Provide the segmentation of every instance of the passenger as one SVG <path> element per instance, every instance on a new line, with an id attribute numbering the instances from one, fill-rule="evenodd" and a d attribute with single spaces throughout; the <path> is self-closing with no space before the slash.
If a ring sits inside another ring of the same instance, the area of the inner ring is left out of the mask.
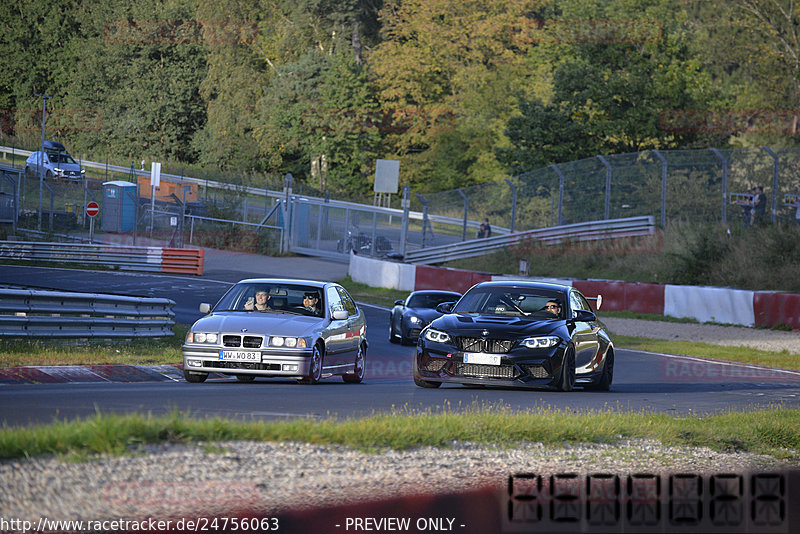
<path id="1" fill-rule="evenodd" d="M 245 305 L 245 310 L 256 311 L 265 311 L 272 310 L 268 303 L 271 299 L 267 292 L 263 290 L 258 290 L 255 295 L 255 303 L 252 297 L 248 299 Z"/>

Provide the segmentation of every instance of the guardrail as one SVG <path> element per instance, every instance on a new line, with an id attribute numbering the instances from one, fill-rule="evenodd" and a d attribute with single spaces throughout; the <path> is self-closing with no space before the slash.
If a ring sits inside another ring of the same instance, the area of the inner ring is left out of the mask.
<path id="1" fill-rule="evenodd" d="M 102 265 L 125 270 L 202 275 L 205 256 L 203 249 L 185 249 L 154 247 L 142 247 L 71 243 L 0 241 L 0 259 L 65 263 L 73 263 L 85 265 Z"/>
<path id="2" fill-rule="evenodd" d="M 655 234 L 655 219 L 652 215 L 574 224 L 527 231 L 501 236 L 479 239 L 409 251 L 404 258 L 405 262 L 426 265 L 483 255 L 521 242 L 528 239 L 535 239 L 547 244 L 554 244 L 568 240 L 582 241 L 648 235 Z"/>
<path id="3" fill-rule="evenodd" d="M 172 308 L 176 303 L 170 299 L 121 296 L 102 294 L 36 290 L 0 289 L 0 337 L 5 338 L 27 337 L 32 338 L 123 338 L 173 336 L 171 328 L 175 323 Z"/>

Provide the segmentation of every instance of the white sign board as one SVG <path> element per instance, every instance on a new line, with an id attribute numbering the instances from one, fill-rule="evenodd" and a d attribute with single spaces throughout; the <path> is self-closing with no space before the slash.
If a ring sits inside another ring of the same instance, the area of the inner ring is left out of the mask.
<path id="1" fill-rule="evenodd" d="M 161 162 L 151 162 L 151 186 L 156 188 L 160 186 L 160 180 Z"/>
<path id="2" fill-rule="evenodd" d="M 398 194 L 399 172 L 399 166 L 400 162 L 397 160 L 386 160 L 380 159 L 376 161 L 376 168 L 374 190 L 375 193 L 385 193 Z"/>

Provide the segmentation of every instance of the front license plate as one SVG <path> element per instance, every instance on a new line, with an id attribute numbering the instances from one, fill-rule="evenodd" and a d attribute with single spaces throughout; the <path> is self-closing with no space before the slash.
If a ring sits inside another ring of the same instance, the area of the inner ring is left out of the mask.
<path id="1" fill-rule="evenodd" d="M 463 359 L 464 363 L 476 364 L 491 365 L 499 366 L 501 362 L 501 355 L 478 353 L 465 353 Z"/>
<path id="2" fill-rule="evenodd" d="M 261 356 L 260 352 L 250 351 L 229 351 L 219 350 L 219 359 L 226 361 L 249 361 L 247 362 L 259 361 L 261 360 Z"/>

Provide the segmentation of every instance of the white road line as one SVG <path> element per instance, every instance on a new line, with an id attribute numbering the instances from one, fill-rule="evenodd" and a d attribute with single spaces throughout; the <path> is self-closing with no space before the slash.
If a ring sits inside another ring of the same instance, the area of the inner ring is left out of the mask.
<path id="1" fill-rule="evenodd" d="M 705 358 L 694 357 L 683 355 L 677 355 L 647 351 L 635 349 L 630 349 L 620 348 L 620 350 L 624 350 L 665 357 L 675 359 L 680 359 L 705 363 L 712 363 L 723 366 L 738 367 L 757 370 L 768 370 L 772 371 L 800 377 L 800 371 L 796 371 L 766 366 L 761 366 L 750 364 Z"/>

